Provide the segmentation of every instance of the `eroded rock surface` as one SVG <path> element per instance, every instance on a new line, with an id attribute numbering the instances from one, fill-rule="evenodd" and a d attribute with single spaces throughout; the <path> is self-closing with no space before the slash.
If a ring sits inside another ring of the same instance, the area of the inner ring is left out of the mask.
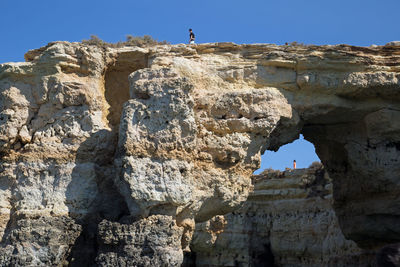
<path id="1" fill-rule="evenodd" d="M 197 224 L 191 245 L 192 252 L 186 255 L 187 266 L 311 266 L 368 266 L 374 262 L 374 253 L 361 249 L 352 241 L 346 240 L 341 231 L 332 206 L 332 186 L 331 181 L 324 169 L 318 166 L 307 169 L 288 170 L 284 172 L 270 171 L 253 177 L 254 189 L 242 207 L 231 213 L 223 216 L 219 215 L 206 222 Z"/>
<path id="2" fill-rule="evenodd" d="M 392 109 L 381 109 L 366 115 L 361 121 L 341 124 L 333 126 L 311 126 L 306 128 L 305 136 L 309 136 L 311 141 L 318 140 L 316 147 L 318 153 L 324 161 L 333 180 L 335 207 L 341 226 L 346 236 L 365 247 L 371 247 L 391 241 L 395 243 L 400 237 L 399 212 L 398 207 L 400 206 L 399 191 L 400 160 L 399 149 L 400 112 Z"/>
<path id="3" fill-rule="evenodd" d="M 183 259 L 181 251 L 181 237 L 183 229 L 177 226 L 175 221 L 172 217 L 163 215 L 153 215 L 147 218 L 142 219 L 130 224 L 122 224 L 105 220 L 100 223 L 98 232 L 99 240 L 99 250 L 96 262 L 98 266 L 181 266 Z"/>
<path id="4" fill-rule="evenodd" d="M 391 44 L 368 48 L 339 45 L 336 46 L 235 45 L 231 43 L 156 46 L 150 48 L 100 48 L 79 43 L 56 42 L 26 54 L 27 62 L 0 64 L 0 258 L 5 265 L 77 265 L 136 262 L 143 265 L 179 265 L 188 249 L 196 223 L 236 210 L 252 190 L 251 175 L 259 167 L 260 156 L 265 149 L 276 150 L 282 145 L 295 140 L 301 132 L 316 146 L 317 152 L 332 179 L 334 206 L 343 234 L 363 247 L 375 247 L 399 241 L 399 112 L 400 47 Z M 145 234 L 157 231 L 149 223 L 158 218 L 161 232 L 169 233 L 160 237 L 160 240 L 128 239 L 129 232 L 143 224 Z M 138 262 L 137 257 L 147 241 L 154 252 L 154 261 Z M 108 245 L 106 234 L 114 228 L 116 244 Z M 126 248 L 134 246 L 138 251 L 125 255 Z M 61 251 L 55 251 L 52 244 L 60 242 Z M 161 225 L 170 225 L 174 230 L 161 230 Z M 171 249 L 158 249 L 164 245 Z"/>

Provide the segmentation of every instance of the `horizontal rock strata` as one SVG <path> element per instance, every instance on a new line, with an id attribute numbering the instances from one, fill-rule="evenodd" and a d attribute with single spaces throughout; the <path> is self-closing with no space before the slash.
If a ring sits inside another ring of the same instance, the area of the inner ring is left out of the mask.
<path id="1" fill-rule="evenodd" d="M 194 45 L 167 45 L 144 48 L 132 47 L 106 48 L 78 43 L 56 42 L 25 54 L 26 62 L 0 64 L 0 265 L 82 265 L 119 262 L 134 263 L 138 253 L 147 260 L 137 263 L 147 265 L 181 265 L 184 251 L 188 251 L 195 225 L 236 210 L 252 190 L 251 176 L 260 163 L 260 155 L 267 149 L 274 150 L 296 139 L 301 133 L 316 146 L 316 150 L 332 180 L 334 205 L 339 224 L 345 236 L 365 248 L 376 248 L 400 241 L 399 219 L 399 131 L 400 47 L 392 44 L 374 47 L 334 46 L 280 46 L 264 44 L 244 45 L 221 43 Z M 127 239 L 126 233 L 137 230 L 142 221 L 145 234 L 156 231 L 150 223 L 159 220 L 161 240 Z M 108 245 L 104 234 L 112 229 L 116 231 L 112 245 Z M 139 247 L 133 254 L 122 254 L 126 247 Z"/>
<path id="2" fill-rule="evenodd" d="M 367 266 L 374 262 L 374 253 L 360 249 L 353 241 L 346 240 L 341 231 L 332 205 L 332 183 L 324 169 L 316 165 L 308 169 L 289 170 L 284 172 L 267 170 L 262 174 L 253 177 L 254 185 L 254 191 L 249 196 L 247 201 L 238 210 L 223 216 L 219 215 L 206 222 L 197 224 L 191 246 L 192 252 L 186 255 L 187 266 L 333 266 Z"/>

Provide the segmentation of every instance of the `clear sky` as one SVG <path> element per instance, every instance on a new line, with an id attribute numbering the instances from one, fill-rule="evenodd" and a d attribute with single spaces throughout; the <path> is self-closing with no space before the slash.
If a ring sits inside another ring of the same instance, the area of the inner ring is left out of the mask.
<path id="1" fill-rule="evenodd" d="M 400 40 L 400 24 L 399 20 L 400 0 L 280 0 L 241 0 L 203 0 L 199 1 L 163 0 L 114 0 L 110 1 L 100 0 L 36 0 L 0 0 L 0 63 L 15 61 L 23 61 L 23 56 L 26 51 L 43 46 L 50 42 L 59 40 L 78 41 L 89 38 L 92 33 L 109 42 L 124 40 L 127 34 L 140 35 L 148 34 L 159 40 L 165 40 L 171 43 L 186 43 L 188 39 L 188 28 L 193 28 L 198 43 L 211 42 L 260 43 L 274 43 L 279 44 L 295 41 L 307 44 L 337 44 L 344 43 L 353 45 L 368 46 L 372 44 L 382 45 L 392 40 Z M 281 155 L 283 148 L 277 153 L 267 152 L 263 158 L 263 167 L 283 168 L 292 164 L 292 158 L 296 158 L 299 167 L 307 167 L 315 158 L 314 150 L 308 146 L 306 142 L 301 140 L 286 147 L 293 148 L 289 155 Z"/>
<path id="2" fill-rule="evenodd" d="M 89 38 L 92 33 L 107 41 L 114 42 L 125 39 L 125 34 L 140 35 L 148 34 L 159 40 L 166 40 L 172 43 L 186 43 L 188 38 L 188 27 L 193 28 L 198 42 L 214 42 L 231 41 L 237 43 L 274 43 L 281 44 L 294 41 L 310 44 L 332 44 L 345 43 L 355 45 L 368 46 L 372 44 L 381 44 L 400 39 L 400 25 L 399 18 L 400 0 L 308 0 L 303 1 L 295 0 L 241 0 L 203 0 L 199 1 L 157 0 L 114 0 L 110 1 L 100 0 L 36 0 L 0 0 L 0 21 L 1 25 L 0 44 L 0 63 L 23 60 L 23 55 L 27 50 L 44 46 L 49 42 L 58 40 L 77 41 Z"/>
<path id="3" fill-rule="evenodd" d="M 315 152 L 315 149 L 313 144 L 305 140 L 301 134 L 300 138 L 289 144 L 287 144 L 279 148 L 278 152 L 268 151 L 268 150 L 262 155 L 261 168 L 254 172 L 257 174 L 261 173 L 264 169 L 269 168 L 277 169 L 281 170 L 285 170 L 286 167 L 291 168 L 293 167 L 293 160 L 296 160 L 297 168 L 306 168 L 310 166 L 312 162 L 316 161 L 320 161 L 318 157 Z"/>

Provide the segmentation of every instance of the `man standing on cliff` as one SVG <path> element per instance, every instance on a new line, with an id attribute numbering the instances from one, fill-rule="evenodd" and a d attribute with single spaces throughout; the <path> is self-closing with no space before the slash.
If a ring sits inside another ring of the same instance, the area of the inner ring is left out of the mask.
<path id="1" fill-rule="evenodd" d="M 192 33 L 192 29 L 189 29 L 190 35 L 189 44 L 195 44 L 195 36 L 193 32 Z"/>

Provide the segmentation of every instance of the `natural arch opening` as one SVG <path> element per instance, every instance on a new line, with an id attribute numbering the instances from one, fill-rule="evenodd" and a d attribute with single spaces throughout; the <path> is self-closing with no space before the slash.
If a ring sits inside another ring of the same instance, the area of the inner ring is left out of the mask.
<path id="1" fill-rule="evenodd" d="M 314 145 L 308 141 L 304 139 L 303 135 L 300 135 L 300 138 L 290 143 L 280 147 L 277 152 L 266 150 L 261 159 L 261 165 L 259 169 L 254 172 L 254 174 L 260 174 L 263 170 L 268 169 L 272 169 L 284 171 L 287 168 L 293 168 L 293 161 L 296 160 L 296 168 L 306 168 L 310 166 L 313 162 L 321 162 L 317 154 L 316 154 Z"/>
<path id="2" fill-rule="evenodd" d="M 110 106 L 107 118 L 111 127 L 118 127 L 122 111 L 122 107 L 125 102 L 129 100 L 130 96 L 129 89 L 129 82 L 128 77 L 131 73 L 140 69 L 147 68 L 148 64 L 148 55 L 144 53 L 136 51 L 129 51 L 131 52 L 119 53 L 118 55 L 108 67 L 105 74 L 105 98 Z"/>
<path id="3" fill-rule="evenodd" d="M 228 214 L 216 216 L 207 222 L 197 223 L 191 246 L 191 252 L 186 254 L 184 266 L 204 266 L 211 263 L 217 266 L 224 266 L 228 260 L 239 266 L 258 266 L 264 264 L 268 266 L 284 266 L 296 263 L 300 264 L 319 266 L 326 266 L 333 262 L 341 266 L 345 262 L 357 262 L 364 266 L 368 259 L 368 252 L 364 252 L 353 242 L 346 239 L 340 229 L 337 218 L 332 206 L 332 181 L 325 168 L 321 163 L 315 165 L 314 162 L 320 162 L 313 144 L 304 139 L 302 134 L 298 139 L 281 147 L 277 152 L 267 151 L 263 156 L 261 167 L 256 173 L 263 172 L 252 177 L 253 189 L 248 198 L 239 208 Z M 224 230 L 210 237 L 213 230 L 212 226 L 215 221 L 224 223 Z M 293 170 L 293 159 L 297 160 L 297 170 Z M 236 242 L 226 242 L 226 240 L 240 240 L 240 245 Z M 285 171 L 286 166 L 292 170 Z M 211 242 L 212 249 L 207 248 Z M 276 170 L 267 170 L 271 168 Z"/>

